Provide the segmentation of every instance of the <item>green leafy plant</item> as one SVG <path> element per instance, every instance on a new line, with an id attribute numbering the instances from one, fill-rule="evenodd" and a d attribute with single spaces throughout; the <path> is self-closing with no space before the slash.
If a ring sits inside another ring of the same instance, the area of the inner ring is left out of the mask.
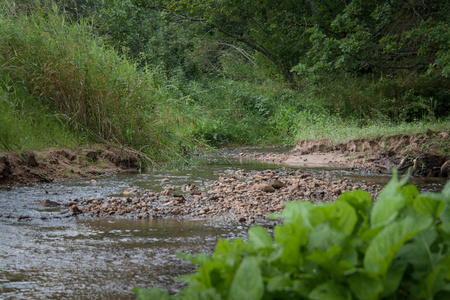
<path id="1" fill-rule="evenodd" d="M 450 295 L 450 184 L 446 185 L 441 193 L 419 193 L 415 186 L 406 185 L 407 177 L 399 181 L 395 172 L 393 178 L 380 194 L 374 205 L 370 195 L 362 191 L 346 192 L 333 203 L 316 206 L 308 202 L 289 202 L 280 214 L 269 216 L 274 219 L 283 218 L 283 225 L 275 227 L 273 237 L 262 227 L 250 227 L 247 243 L 240 239 L 219 241 L 213 255 L 200 254 L 196 256 L 184 255 L 179 256 L 200 266 L 196 273 L 182 278 L 190 283 L 179 295 L 171 296 L 157 288 L 151 289 L 134 288 L 134 292 L 138 294 L 138 299 L 359 299 L 448 299 Z"/>

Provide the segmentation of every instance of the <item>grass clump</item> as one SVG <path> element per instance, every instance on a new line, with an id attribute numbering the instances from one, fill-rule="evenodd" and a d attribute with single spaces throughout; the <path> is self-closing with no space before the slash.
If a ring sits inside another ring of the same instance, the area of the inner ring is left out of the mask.
<path id="1" fill-rule="evenodd" d="M 0 90 L 0 126 L 0 149 L 8 151 L 42 150 L 51 147 L 67 147 L 72 148 L 78 145 L 87 143 L 88 137 L 82 134 L 76 134 L 69 130 L 67 123 L 59 114 L 55 113 L 52 114 L 44 109 L 21 100 L 22 98 L 17 96 L 18 92 L 11 94 L 3 90 Z"/>
<path id="2" fill-rule="evenodd" d="M 94 36 L 88 24 L 82 21 L 71 25 L 59 11 L 56 5 L 46 6 L 37 5 L 30 13 L 23 13 L 7 2 L 2 1 L 3 11 L 0 16 L 0 87 L 3 91 L 1 104 L 7 113 L 2 116 L 2 147 L 8 150 L 15 149 L 40 148 L 38 141 L 29 143 L 13 138 L 21 129 L 24 135 L 37 137 L 35 130 L 11 126 L 10 120 L 15 117 L 19 117 L 21 123 L 26 124 L 31 119 L 42 119 L 32 124 L 38 127 L 37 123 L 48 124 L 60 123 L 59 134 L 78 136 L 72 140 L 75 144 L 82 142 L 110 142 L 140 150 L 154 161 L 167 161 L 177 150 L 176 142 L 169 140 L 166 125 L 153 96 L 154 90 L 152 79 L 147 69 L 138 70 L 135 64 L 120 56 L 100 39 Z M 42 129 L 44 135 L 49 135 L 49 139 L 60 139 L 52 131 Z M 71 146 L 70 140 L 61 139 L 55 144 L 62 146 Z M 56 145 L 43 139 L 39 142 L 51 146 Z"/>

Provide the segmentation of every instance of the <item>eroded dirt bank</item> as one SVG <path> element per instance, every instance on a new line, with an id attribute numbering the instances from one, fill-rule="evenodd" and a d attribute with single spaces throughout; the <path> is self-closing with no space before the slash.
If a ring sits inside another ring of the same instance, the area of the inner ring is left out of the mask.
<path id="1" fill-rule="evenodd" d="M 445 177 L 450 177 L 450 155 L 446 154 L 450 152 L 450 135 L 448 131 L 440 132 L 430 132 L 412 135 L 404 135 L 382 136 L 372 139 L 359 139 L 337 144 L 325 139 L 311 141 L 305 140 L 296 142 L 293 150 L 287 153 L 253 153 L 249 151 L 241 151 L 233 154 L 245 158 L 249 158 L 291 166 L 322 167 L 340 167 L 360 169 L 366 169 L 390 174 L 395 167 L 401 172 L 411 171 L 414 176 Z"/>
<path id="2" fill-rule="evenodd" d="M 53 149 L 39 152 L 7 153 L 0 153 L 0 188 L 8 188 L 18 185 L 26 185 L 41 182 L 49 182 L 62 180 L 71 178 L 92 177 L 123 172 L 135 172 L 138 165 L 138 155 L 131 151 L 107 146 L 102 146 L 98 145 L 85 149 Z"/>
<path id="3" fill-rule="evenodd" d="M 401 172 L 412 171 L 415 176 L 446 177 L 450 176 L 450 155 L 444 153 L 450 153 L 450 136 L 449 131 L 437 132 L 430 131 L 422 134 L 408 135 L 382 136 L 372 139 L 359 139 L 350 141 L 346 143 L 334 144 L 330 140 L 296 141 L 293 150 L 287 153 L 255 153 L 248 149 L 227 150 L 227 155 L 253 159 L 291 166 L 324 167 L 340 167 L 360 169 L 369 169 L 374 171 L 390 173 L 395 167 Z M 108 146 L 97 145 L 87 149 L 56 149 L 39 152 L 9 153 L 0 153 L 0 188 L 8 188 L 12 186 L 55 181 L 72 178 L 83 177 L 89 177 L 122 172 L 134 172 L 138 166 L 139 156 L 134 152 Z"/>

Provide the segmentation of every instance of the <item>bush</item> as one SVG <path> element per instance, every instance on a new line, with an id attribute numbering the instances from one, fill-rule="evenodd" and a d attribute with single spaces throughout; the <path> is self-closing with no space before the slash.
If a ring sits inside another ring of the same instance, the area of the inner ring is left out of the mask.
<path id="1" fill-rule="evenodd" d="M 182 278 L 190 283 L 179 295 L 171 296 L 157 288 L 147 290 L 137 287 L 133 291 L 138 294 L 138 299 L 366 299 L 450 299 L 450 184 L 446 185 L 441 193 L 419 193 L 415 186 L 405 185 L 407 177 L 399 181 L 395 172 L 393 178 L 380 194 L 374 205 L 368 193 L 362 191 L 346 192 L 332 204 L 314 205 L 308 202 L 289 202 L 281 214 L 269 216 L 274 219 L 283 218 L 283 225 L 274 227 L 274 239 L 263 227 L 250 227 L 247 243 L 239 238 L 233 241 L 223 240 L 218 242 L 214 255 L 199 254 L 195 256 L 183 255 L 179 256 L 201 266 L 196 273 Z"/>
<path id="2" fill-rule="evenodd" d="M 8 90 L 8 101 L 4 100 L 0 107 L 7 109 L 7 115 L 19 114 L 20 119 L 24 114 L 8 103 L 17 100 L 33 112 L 33 118 L 46 121 L 55 119 L 64 127 L 62 131 L 83 137 L 88 136 L 89 142 L 112 143 L 129 147 L 138 151 L 150 160 L 158 162 L 171 160 L 178 151 L 178 140 L 168 138 L 170 131 L 163 111 L 158 110 L 152 73 L 147 69 L 138 69 L 137 64 L 119 55 L 100 38 L 96 38 L 92 33 L 92 29 L 83 19 L 76 24 L 69 22 L 53 2 L 34 1 L 28 13 L 5 1 L 0 1 L 0 6 L 7 8 L 0 15 L 0 90 Z M 6 127 L 1 130 L 1 143 L 5 149 L 24 149 L 24 145 L 10 146 L 12 131 Z M 0 124 L 9 124 L 6 117 L 1 117 Z M 59 143 L 48 143 L 48 147 Z M 44 130 L 44 135 L 49 132 Z"/>

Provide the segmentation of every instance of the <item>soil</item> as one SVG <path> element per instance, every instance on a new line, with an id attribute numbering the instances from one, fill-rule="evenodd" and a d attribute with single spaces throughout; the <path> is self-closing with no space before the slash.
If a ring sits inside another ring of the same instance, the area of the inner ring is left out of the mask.
<path id="1" fill-rule="evenodd" d="M 296 141 L 294 149 L 287 153 L 253 153 L 249 151 L 241 151 L 238 155 L 243 158 L 248 158 L 290 166 L 321 167 L 332 167 L 362 169 L 367 169 L 382 173 L 391 173 L 393 169 L 398 169 L 399 173 L 411 172 L 413 176 L 450 177 L 450 132 L 446 131 L 440 132 L 429 131 L 421 134 L 409 135 L 404 134 L 389 136 L 382 136 L 372 139 L 358 139 L 343 143 L 334 143 L 328 139 Z"/>
<path id="2" fill-rule="evenodd" d="M 429 131 L 421 134 L 409 135 L 382 136 L 372 139 L 360 139 L 338 144 L 333 143 L 329 140 L 301 141 L 296 142 L 293 150 L 287 153 L 255 153 L 250 150 L 245 151 L 241 148 L 226 152 L 231 155 L 291 166 L 336 167 L 367 169 L 390 173 L 395 167 L 401 172 L 412 171 L 415 176 L 435 176 L 448 177 L 450 173 L 450 155 L 444 153 L 450 153 L 450 131 L 436 132 Z M 70 178 L 93 177 L 123 172 L 136 172 L 139 165 L 139 155 L 130 150 L 101 145 L 95 145 L 86 149 L 52 149 L 40 152 L 34 151 L 19 153 L 0 153 L 0 188 L 8 188 L 18 185 L 27 185 L 40 182 L 48 182 L 65 180 Z"/>
<path id="3" fill-rule="evenodd" d="M 0 153 L 0 188 L 7 189 L 13 186 L 34 184 L 40 182 L 49 182 L 65 180 L 72 178 L 92 178 L 110 174 L 126 172 L 136 172 L 138 166 L 139 156 L 135 153 L 129 150 L 100 145 L 95 145 L 88 148 L 72 149 L 51 149 L 44 151 L 32 151 L 20 153 Z"/>

